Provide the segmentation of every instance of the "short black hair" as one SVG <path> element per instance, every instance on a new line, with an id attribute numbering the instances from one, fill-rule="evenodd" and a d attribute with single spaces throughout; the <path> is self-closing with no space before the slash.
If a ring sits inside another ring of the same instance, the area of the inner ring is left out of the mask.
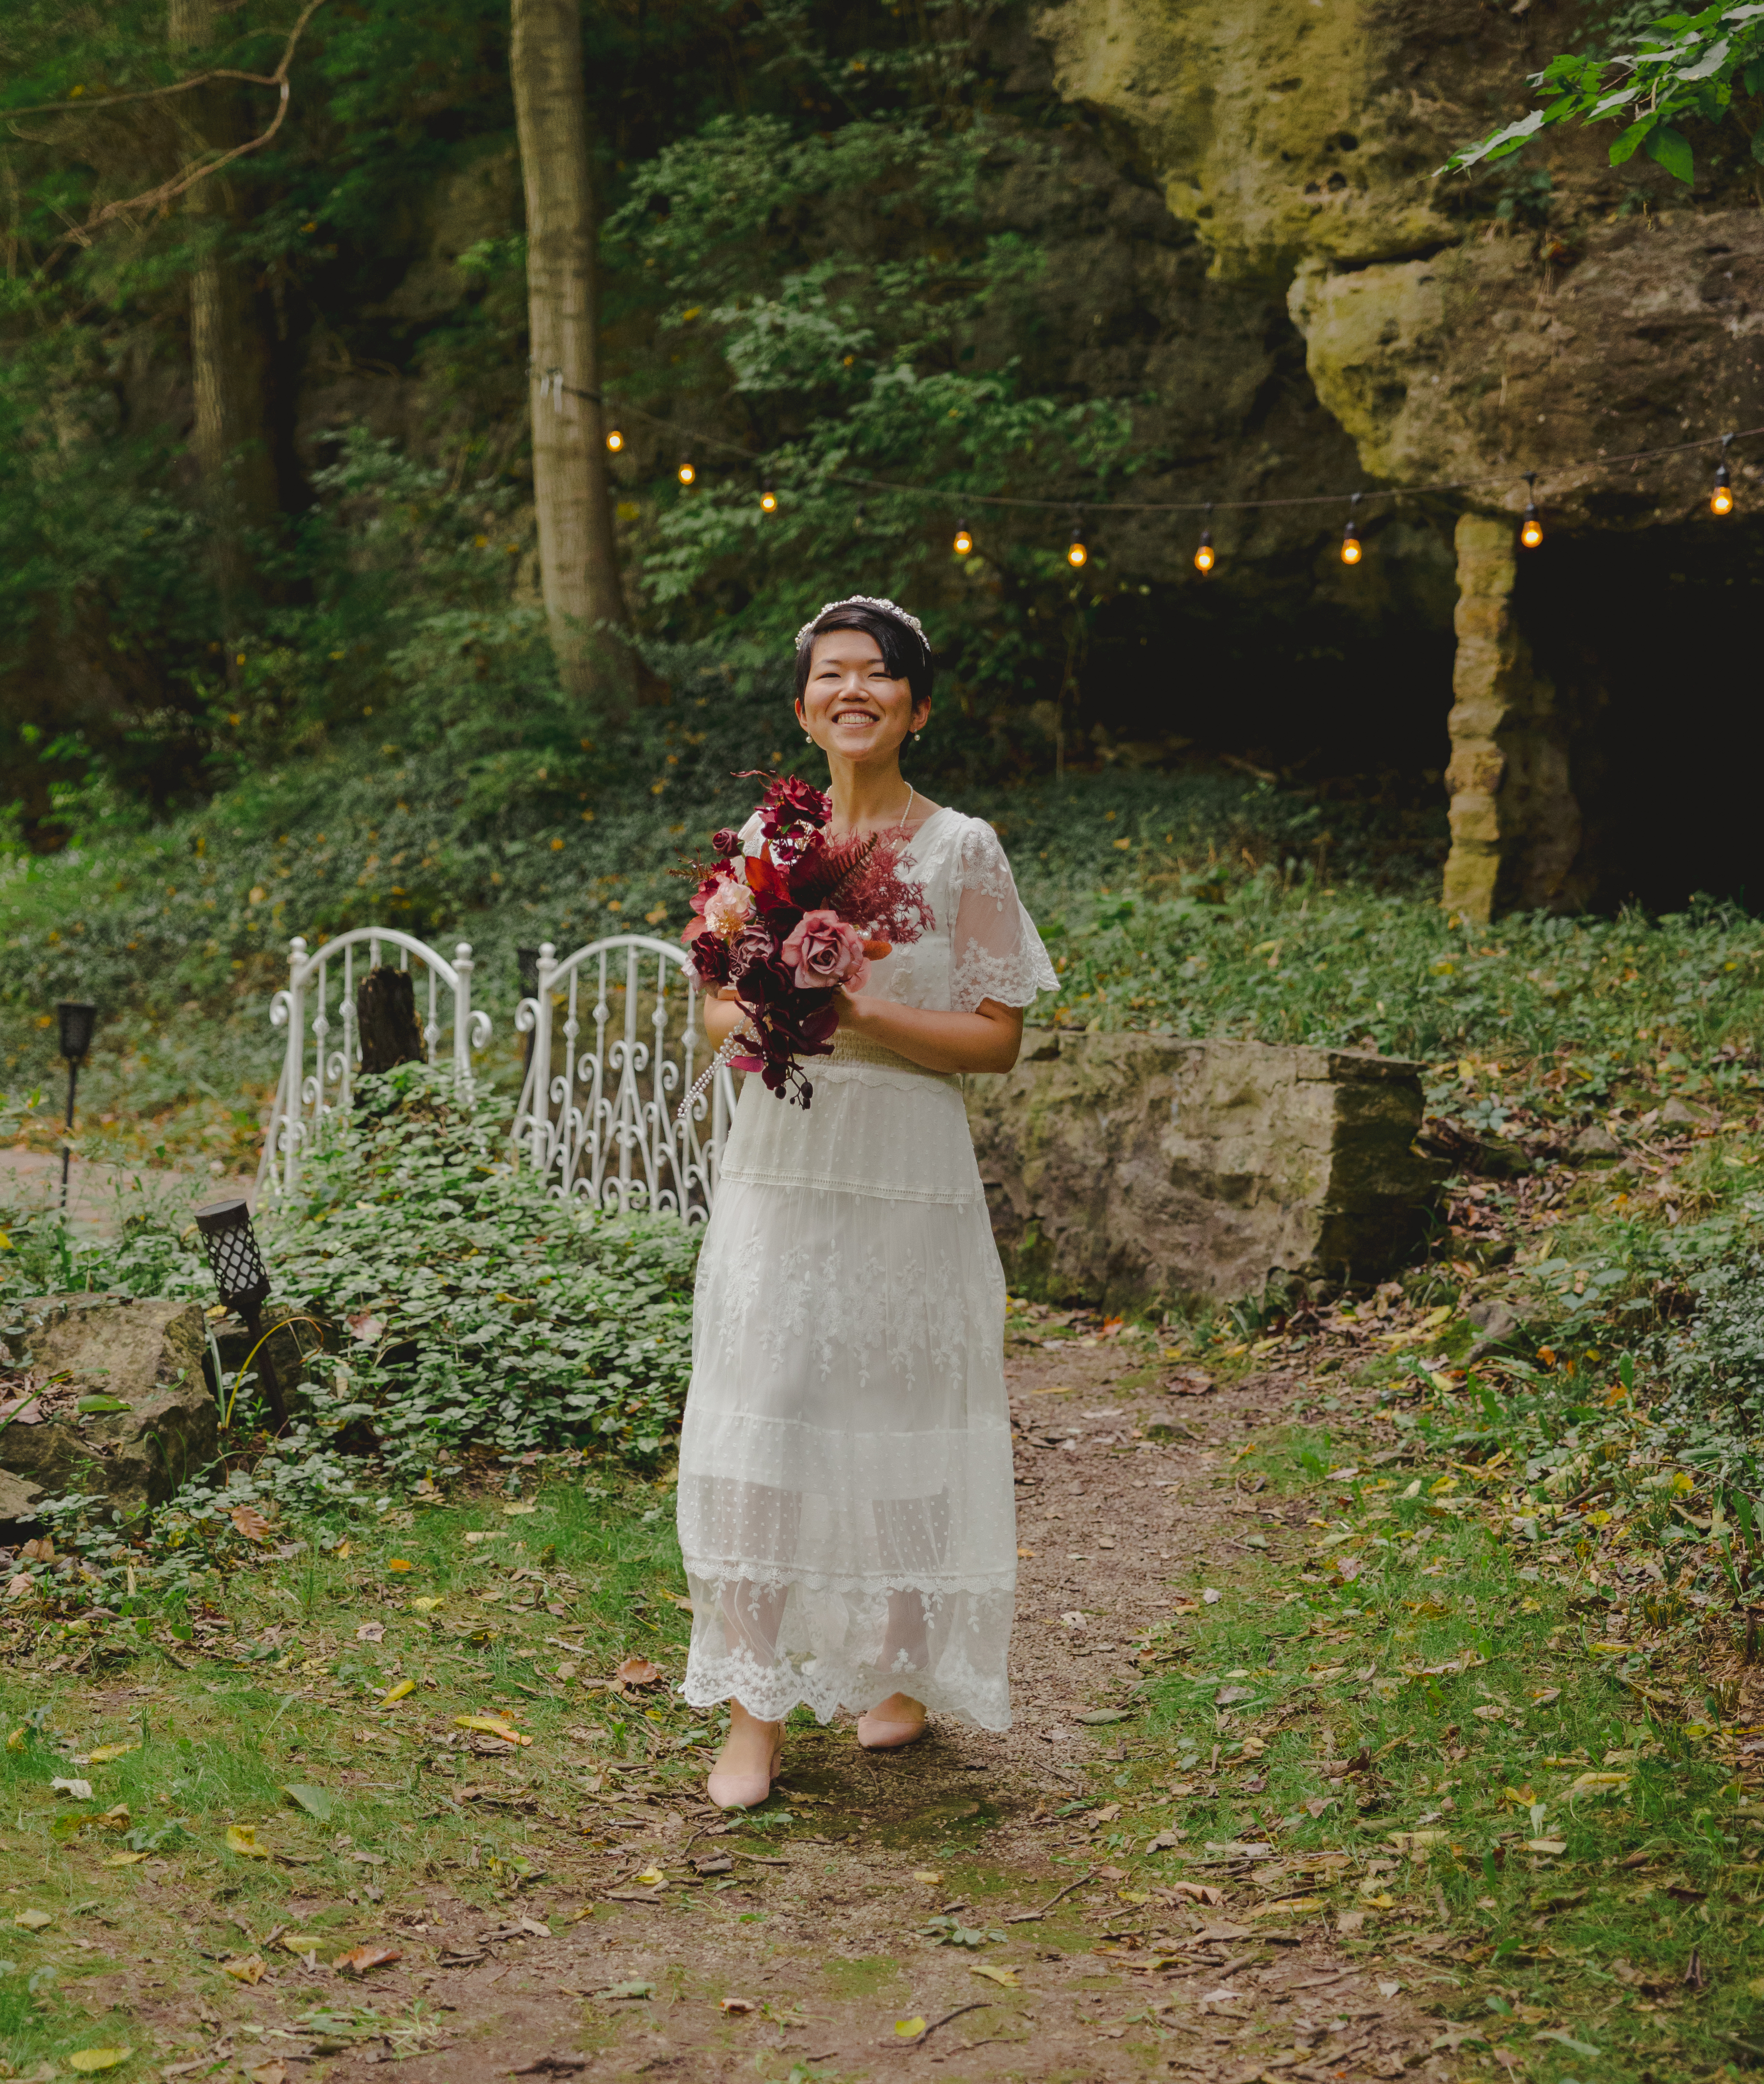
<path id="1" fill-rule="evenodd" d="M 815 637 L 827 632 L 845 629 L 863 632 L 875 639 L 890 678 L 907 680 L 914 706 L 931 702 L 933 681 L 933 662 L 928 642 L 908 624 L 883 610 L 845 603 L 825 610 L 808 629 L 797 647 L 795 669 L 796 693 L 799 700 L 806 692 Z"/>

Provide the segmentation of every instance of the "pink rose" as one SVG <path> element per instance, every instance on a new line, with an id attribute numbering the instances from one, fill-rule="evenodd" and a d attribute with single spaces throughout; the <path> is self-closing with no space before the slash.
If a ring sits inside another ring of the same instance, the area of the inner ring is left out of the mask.
<path id="1" fill-rule="evenodd" d="M 796 984 L 802 989 L 831 988 L 842 985 L 851 991 L 861 990 L 867 980 L 869 969 L 863 937 L 828 909 L 808 911 L 784 943 L 780 953 L 784 964 L 793 969 Z"/>
<path id="2" fill-rule="evenodd" d="M 752 912 L 754 901 L 751 891 L 745 883 L 731 879 L 721 882 L 705 903 L 703 917 L 708 927 L 725 938 L 731 938 Z"/>

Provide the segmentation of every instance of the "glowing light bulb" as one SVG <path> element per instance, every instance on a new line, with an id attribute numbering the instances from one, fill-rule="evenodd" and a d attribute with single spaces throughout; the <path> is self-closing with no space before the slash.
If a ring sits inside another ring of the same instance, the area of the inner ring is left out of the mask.
<path id="1" fill-rule="evenodd" d="M 624 437 L 620 430 L 615 428 L 607 430 L 606 436 L 606 446 L 609 451 L 615 453 L 621 451 L 624 445 Z"/>
<path id="2" fill-rule="evenodd" d="M 760 494 L 759 503 L 763 511 L 768 515 L 776 511 L 778 502 L 776 492 L 768 486 Z"/>
<path id="3" fill-rule="evenodd" d="M 958 524 L 952 545 L 955 553 L 964 557 L 971 553 L 973 549 L 973 536 L 966 523 Z"/>
<path id="4" fill-rule="evenodd" d="M 1349 522 L 1345 530 L 1340 551 L 1341 559 L 1344 565 L 1351 566 L 1356 565 L 1361 560 L 1363 554 L 1363 546 L 1354 523 Z"/>
<path id="5" fill-rule="evenodd" d="M 1724 516 L 1732 511 L 1735 502 L 1727 468 L 1724 464 L 1718 468 L 1710 502 L 1711 513 L 1718 517 Z"/>
<path id="6" fill-rule="evenodd" d="M 1199 543 L 1194 554 L 1193 562 L 1196 569 L 1203 575 L 1211 572 L 1216 563 L 1216 553 L 1211 541 L 1210 531 L 1203 530 Z"/>
<path id="7" fill-rule="evenodd" d="M 689 487 L 695 483 L 696 474 L 695 467 L 690 461 L 683 461 L 678 467 L 677 476 L 681 485 Z"/>
<path id="8" fill-rule="evenodd" d="M 1083 541 L 1080 527 L 1075 523 L 1066 554 L 1069 565 L 1075 570 L 1083 567 L 1087 561 L 1088 552 Z"/>
<path id="9" fill-rule="evenodd" d="M 1543 540 L 1543 531 L 1534 505 L 1528 503 L 1523 515 L 1520 538 L 1522 546 L 1529 549 L 1537 548 Z"/>

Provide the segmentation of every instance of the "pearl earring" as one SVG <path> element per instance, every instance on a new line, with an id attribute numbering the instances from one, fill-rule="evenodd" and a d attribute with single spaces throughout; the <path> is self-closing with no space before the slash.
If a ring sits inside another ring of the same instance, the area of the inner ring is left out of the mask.
<path id="1" fill-rule="evenodd" d="M 805 732 L 805 743 L 812 744 L 814 741 L 811 734 Z"/>

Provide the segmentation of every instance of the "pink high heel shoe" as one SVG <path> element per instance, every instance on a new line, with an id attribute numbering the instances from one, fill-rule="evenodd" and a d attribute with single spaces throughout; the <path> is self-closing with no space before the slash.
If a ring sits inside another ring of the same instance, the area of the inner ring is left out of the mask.
<path id="1" fill-rule="evenodd" d="M 775 1724 L 768 1769 L 764 1773 L 726 1771 L 720 1765 L 713 1768 L 706 1781 L 708 1798 L 720 1809 L 755 1807 L 767 1800 L 781 1765 L 783 1724 Z"/>
<path id="2" fill-rule="evenodd" d="M 870 1751 L 903 1748 L 927 1735 L 929 1727 L 929 1717 L 920 1706 L 916 1721 L 904 1721 L 894 1717 L 885 1718 L 876 1709 L 861 1715 L 857 1723 L 857 1734 L 861 1747 Z"/>

